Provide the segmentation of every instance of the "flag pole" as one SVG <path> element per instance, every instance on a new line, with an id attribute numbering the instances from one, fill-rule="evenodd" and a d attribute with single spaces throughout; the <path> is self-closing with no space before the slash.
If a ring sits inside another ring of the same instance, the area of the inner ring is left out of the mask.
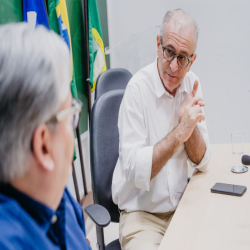
<path id="1" fill-rule="evenodd" d="M 91 95 L 90 78 L 90 71 L 89 52 L 89 36 L 88 17 L 88 0 L 82 0 L 81 3 L 82 1 L 83 22 L 85 29 L 84 28 L 85 34 L 85 39 L 86 57 L 86 66 L 85 70 L 86 74 L 87 90 L 88 96 L 88 106 L 89 120 L 89 124 L 90 126 L 91 110 Z"/>

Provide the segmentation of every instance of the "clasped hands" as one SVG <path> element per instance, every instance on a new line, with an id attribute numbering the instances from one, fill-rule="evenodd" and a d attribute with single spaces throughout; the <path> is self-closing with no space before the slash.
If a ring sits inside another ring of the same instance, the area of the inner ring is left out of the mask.
<path id="1" fill-rule="evenodd" d="M 182 132 L 184 136 L 184 141 L 188 140 L 192 133 L 197 123 L 205 120 L 205 117 L 202 111 L 202 107 L 206 105 L 201 97 L 197 97 L 195 96 L 198 88 L 199 83 L 197 79 L 194 84 L 193 89 L 184 99 L 178 112 L 179 125 Z"/>

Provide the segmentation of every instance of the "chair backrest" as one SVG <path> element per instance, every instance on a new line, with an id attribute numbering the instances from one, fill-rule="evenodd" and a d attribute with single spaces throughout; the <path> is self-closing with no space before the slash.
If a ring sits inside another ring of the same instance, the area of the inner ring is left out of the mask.
<path id="1" fill-rule="evenodd" d="M 113 68 L 115 69 L 110 69 L 103 72 L 97 79 L 95 91 L 95 100 L 101 96 L 103 94 L 109 91 L 119 89 L 125 89 L 128 83 L 132 76 L 132 75 L 128 70 L 120 68 Z"/>
<path id="2" fill-rule="evenodd" d="M 119 151 L 119 135 L 117 123 L 118 123 L 118 115 L 121 102 L 124 94 L 124 90 L 114 90 L 106 93 L 99 97 L 95 102 L 92 111 L 90 131 L 90 147 L 91 165 L 92 183 L 94 202 L 103 206 L 108 210 L 111 216 L 111 221 L 115 222 L 119 222 L 119 214 L 117 205 L 113 203 L 111 189 L 113 172 L 118 159 Z"/>

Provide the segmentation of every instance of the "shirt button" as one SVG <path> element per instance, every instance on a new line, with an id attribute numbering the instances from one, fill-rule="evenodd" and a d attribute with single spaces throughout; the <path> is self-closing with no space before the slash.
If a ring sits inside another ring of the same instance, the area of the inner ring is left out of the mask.
<path id="1" fill-rule="evenodd" d="M 170 171 L 168 171 L 168 175 L 170 175 Z"/>
<path id="2" fill-rule="evenodd" d="M 57 219 L 58 219 L 56 214 L 54 214 L 51 220 L 51 224 L 52 224 L 56 223 Z"/>

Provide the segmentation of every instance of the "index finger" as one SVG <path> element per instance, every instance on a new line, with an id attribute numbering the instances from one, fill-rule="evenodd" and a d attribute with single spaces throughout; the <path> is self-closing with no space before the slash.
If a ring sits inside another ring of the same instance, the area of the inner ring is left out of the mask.
<path id="1" fill-rule="evenodd" d="M 194 97 L 195 97 L 198 87 L 199 81 L 197 80 L 196 79 L 193 86 L 192 95 Z"/>

